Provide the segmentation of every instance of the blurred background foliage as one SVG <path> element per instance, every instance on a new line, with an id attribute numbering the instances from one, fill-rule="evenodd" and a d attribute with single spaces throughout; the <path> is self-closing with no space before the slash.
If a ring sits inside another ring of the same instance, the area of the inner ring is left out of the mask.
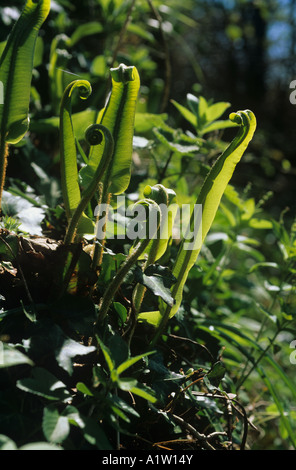
<path id="1" fill-rule="evenodd" d="M 157 121 L 138 118 L 135 129 L 136 135 L 131 185 L 128 192 L 131 200 L 149 183 L 161 182 L 176 189 L 180 203 L 191 202 L 198 192 L 199 184 L 208 167 L 233 136 L 234 129 L 219 129 L 209 134 L 198 152 L 175 146 L 184 139 L 181 129 L 189 140 L 199 134 L 175 103 L 188 108 L 188 95 L 202 96 L 209 102 L 230 102 L 226 113 L 249 108 L 255 113 L 258 121 L 257 131 L 228 188 L 197 266 L 192 270 L 186 286 L 184 308 L 172 323 L 171 332 L 203 341 L 218 353 L 223 342 L 227 345 L 224 359 L 232 374 L 227 383 L 228 391 L 239 392 L 251 421 L 256 422 L 257 431 L 248 438 L 251 448 L 295 448 L 295 388 L 289 345 L 296 335 L 292 327 L 295 314 L 296 230 L 294 222 L 295 212 L 296 138 L 296 106 L 290 103 L 290 82 L 296 79 L 296 0 L 189 0 L 164 2 L 160 0 L 52 0 L 51 14 L 42 29 L 37 45 L 32 86 L 31 119 L 30 137 L 11 150 L 7 173 L 7 184 L 10 194 L 25 197 L 27 203 L 43 210 L 51 210 L 46 226 L 59 233 L 62 210 L 60 206 L 58 121 L 59 103 L 64 87 L 75 78 L 89 79 L 93 88 L 93 93 L 87 104 L 75 103 L 75 113 L 81 112 L 76 129 L 78 136 L 104 105 L 109 89 L 109 68 L 122 62 L 135 65 L 140 73 L 141 85 L 138 112 L 159 114 Z M 23 4 L 23 0 L 2 1 L 0 9 L 0 50 Z M 257 365 L 264 355 L 265 361 L 262 371 Z M 183 316 L 189 310 L 192 316 Z"/>

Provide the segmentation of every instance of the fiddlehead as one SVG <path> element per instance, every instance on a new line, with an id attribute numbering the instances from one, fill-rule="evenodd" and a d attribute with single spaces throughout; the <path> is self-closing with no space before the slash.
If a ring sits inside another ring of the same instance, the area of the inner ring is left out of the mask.
<path id="1" fill-rule="evenodd" d="M 150 239 L 147 235 L 147 229 L 146 232 L 146 237 L 138 241 L 133 248 L 123 264 L 120 267 L 117 273 L 112 280 L 107 289 L 102 299 L 99 312 L 98 321 L 103 321 L 107 314 L 111 303 L 113 298 L 121 284 L 131 268 L 136 262 L 140 257 L 147 247 L 150 242 Z M 142 204 L 148 208 L 148 217 L 145 221 L 149 223 L 149 214 L 151 209 L 157 210 L 158 216 L 159 214 L 157 226 L 153 227 L 152 231 L 149 226 L 149 234 L 152 238 L 159 228 L 161 221 L 161 215 L 160 210 L 158 204 L 154 201 L 149 199 L 145 199 L 136 203 L 134 206 Z"/>
<path id="2" fill-rule="evenodd" d="M 229 114 L 230 119 L 240 125 L 237 135 L 216 161 L 207 176 L 202 187 L 196 202 L 196 206 L 202 208 L 201 226 L 196 226 L 195 211 L 192 212 L 189 223 L 189 228 L 191 233 L 195 233 L 197 228 L 197 236 L 194 237 L 194 243 L 190 243 L 190 247 L 188 250 L 188 241 L 184 238 L 181 243 L 173 268 L 172 272 L 177 281 L 172 288 L 172 295 L 175 300 L 174 307 L 164 306 L 161 310 L 160 319 L 158 324 L 156 333 L 151 344 L 155 344 L 162 332 L 167 322 L 178 310 L 181 304 L 184 285 L 190 270 L 195 263 L 207 234 L 211 227 L 220 203 L 220 201 L 237 165 L 241 159 L 256 130 L 256 119 L 254 114 L 249 110 Z"/>
<path id="3" fill-rule="evenodd" d="M 155 238 L 151 240 L 145 251 L 140 258 L 146 257 L 146 261 L 143 269 L 145 270 L 148 266 L 156 262 L 165 252 L 172 233 L 172 229 L 175 209 L 176 204 L 174 204 L 176 194 L 173 190 L 166 188 L 161 184 L 157 184 L 153 186 L 146 186 L 143 193 L 145 197 L 152 199 L 159 205 L 161 214 L 161 222 L 157 231 Z M 137 315 L 139 313 L 146 289 L 144 285 L 138 283 L 134 290 L 133 297 L 134 307 Z"/>
<path id="4" fill-rule="evenodd" d="M 89 185 L 84 191 L 76 209 L 75 210 L 69 224 L 65 238 L 65 244 L 70 244 L 73 240 L 78 223 L 88 203 L 94 195 L 97 188 L 112 157 L 114 146 L 113 138 L 111 133 L 105 126 L 98 124 L 94 124 L 88 127 L 85 134 L 86 141 L 91 145 L 103 145 L 103 153 L 102 158 Z"/>
<path id="5" fill-rule="evenodd" d="M 85 80 L 75 80 L 68 85 L 64 92 L 60 108 L 60 161 L 61 181 L 62 191 L 66 214 L 68 221 L 70 220 L 80 201 L 81 195 L 78 180 L 77 155 L 74 131 L 72 120 L 72 99 L 74 90 L 78 90 L 81 99 L 87 99 L 90 95 L 92 90 L 89 82 Z"/>

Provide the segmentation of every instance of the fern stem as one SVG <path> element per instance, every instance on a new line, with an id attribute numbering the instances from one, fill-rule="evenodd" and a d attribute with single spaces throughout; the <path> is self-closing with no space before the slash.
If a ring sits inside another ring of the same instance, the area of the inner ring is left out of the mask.
<path id="1" fill-rule="evenodd" d="M 0 135 L 0 208 L 1 210 L 2 195 L 4 187 L 5 181 L 7 163 L 8 151 L 8 144 Z"/>
<path id="2" fill-rule="evenodd" d="M 132 252 L 121 266 L 109 285 L 102 299 L 99 313 L 98 318 L 99 321 L 103 321 L 107 314 L 111 303 L 113 298 L 121 284 L 131 268 L 135 263 L 139 257 L 147 247 L 150 241 L 149 239 L 145 239 L 138 242 L 138 243 Z"/>
<path id="3" fill-rule="evenodd" d="M 94 195 L 99 183 L 102 179 L 104 173 L 112 157 L 114 148 L 114 144 L 112 136 L 109 130 L 105 127 L 96 123 L 95 125 L 91 126 L 94 130 L 98 130 L 103 133 L 105 140 L 105 144 L 102 158 L 100 163 L 98 166 L 93 178 L 91 182 L 85 191 L 70 221 L 66 234 L 64 242 L 66 246 L 72 243 L 77 229 L 78 223 L 87 205 L 91 199 Z"/>

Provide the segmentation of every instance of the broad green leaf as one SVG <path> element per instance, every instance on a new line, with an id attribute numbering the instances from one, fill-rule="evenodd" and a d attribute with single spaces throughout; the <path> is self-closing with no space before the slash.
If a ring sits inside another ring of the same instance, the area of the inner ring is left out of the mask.
<path id="1" fill-rule="evenodd" d="M 45 442 L 36 442 L 32 443 L 26 444 L 22 446 L 17 450 L 24 451 L 34 451 L 32 450 L 41 451 L 52 451 L 63 450 L 62 447 L 61 447 L 57 445 Z"/>
<path id="2" fill-rule="evenodd" d="M 249 226 L 255 229 L 272 229 L 273 225 L 271 221 L 269 220 L 268 220 L 255 217 L 249 220 Z"/>
<path id="3" fill-rule="evenodd" d="M 137 386 L 138 383 L 136 379 L 129 377 L 119 378 L 118 375 L 115 375 L 113 379 L 114 382 L 116 382 L 116 385 L 123 391 L 129 392 L 132 388 Z M 112 376 L 111 374 L 111 378 L 112 380 Z"/>
<path id="4" fill-rule="evenodd" d="M 207 116 L 208 104 L 206 100 L 203 96 L 199 96 L 198 100 L 198 110 L 197 127 L 199 131 L 202 129 L 207 122 Z"/>
<path id="5" fill-rule="evenodd" d="M 173 306 L 175 302 L 171 292 L 171 287 L 176 281 L 175 277 L 170 273 L 169 269 L 161 266 L 154 265 L 150 265 L 143 273 L 141 269 L 136 271 L 136 280 L 150 290 L 155 295 L 161 298 L 167 305 Z"/>
<path id="6" fill-rule="evenodd" d="M 7 344 L 0 341 L 0 368 L 5 368 L 22 364 L 26 364 L 33 365 L 33 363 L 29 357 L 28 357 L 13 346 Z"/>
<path id="7" fill-rule="evenodd" d="M 136 106 L 140 83 L 139 74 L 135 66 L 127 67 L 122 64 L 117 68 L 111 69 L 112 85 L 111 94 L 108 102 L 102 117 L 99 117 L 100 124 L 104 126 L 111 132 L 114 142 L 114 148 L 113 157 L 105 174 L 103 181 L 107 187 L 107 191 L 114 194 L 120 194 L 126 190 L 129 184 L 130 178 L 133 144 L 133 139 L 135 115 Z M 89 164 L 80 171 L 80 176 L 84 187 L 88 186 L 91 179 L 102 158 L 102 150 L 100 146 L 92 146 L 90 153 Z"/>
<path id="8" fill-rule="evenodd" d="M 36 367 L 32 372 L 32 378 L 25 378 L 18 380 L 16 384 L 17 388 L 29 393 L 40 396 L 49 400 L 65 402 L 69 401 L 71 397 L 64 383 L 59 380 L 52 374 L 47 370 L 40 367 Z"/>
<path id="9" fill-rule="evenodd" d="M 157 139 L 163 144 L 170 150 L 177 153 L 185 155 L 195 152 L 196 152 L 200 149 L 200 145 L 197 144 L 197 143 L 181 141 L 181 142 L 176 141 L 176 142 L 168 140 L 164 134 L 157 129 L 155 128 L 153 131 Z"/>
<path id="10" fill-rule="evenodd" d="M 161 323 L 162 327 L 167 321 L 171 317 L 177 312 L 181 304 L 183 294 L 183 290 L 189 271 L 195 263 L 207 234 L 211 227 L 224 192 L 232 176 L 236 166 L 239 162 L 254 134 L 256 127 L 256 119 L 254 115 L 250 110 L 230 114 L 230 119 L 240 124 L 238 134 L 227 148 L 217 160 L 209 172 L 205 180 L 196 202 L 197 205 L 201 205 L 202 209 L 202 220 L 201 227 L 196 226 L 196 221 L 194 212 L 192 212 L 190 223 L 190 231 L 195 234 L 193 243 L 189 248 L 188 241 L 185 237 L 182 241 L 172 272 L 177 281 L 171 290 L 176 303 L 173 307 L 161 308 L 162 318 Z M 157 334 L 160 334 L 161 328 Z"/>
<path id="11" fill-rule="evenodd" d="M 0 60 L 0 82 L 2 82 L 4 91 L 4 104 L 0 106 L 0 139 L 4 139 L 8 143 L 15 143 L 19 142 L 28 130 L 29 122 L 29 115 L 28 117 L 32 73 L 35 45 L 39 30 L 48 15 L 50 8 L 50 0 L 27 0 L 26 4 L 22 13 L 15 25 L 8 39 Z"/>
<path id="12" fill-rule="evenodd" d="M 51 443 L 57 444 L 62 442 L 67 438 L 70 431 L 70 426 L 68 418 L 65 416 L 61 416 L 57 408 L 52 405 L 45 407 L 43 411 L 42 428 L 45 438 Z"/>
<path id="13" fill-rule="evenodd" d="M 17 450 L 17 446 L 15 442 L 8 437 L 2 434 L 0 434 L 0 451 L 8 450 L 9 451 L 13 450 Z"/>
<path id="14" fill-rule="evenodd" d="M 160 312 L 158 309 L 157 311 L 153 311 L 141 312 L 138 316 L 137 318 L 139 322 L 143 322 L 156 326 L 160 323 L 162 317 Z"/>
<path id="15" fill-rule="evenodd" d="M 3 191 L 2 201 L 2 205 L 4 214 L 11 216 L 20 222 L 19 226 L 19 230 L 29 233 L 32 235 L 42 235 L 41 224 L 45 216 L 45 212 L 44 208 L 40 207 L 35 207 L 37 206 L 29 201 L 29 200 L 17 195 L 12 194 L 7 191 Z"/>
<path id="16" fill-rule="evenodd" d="M 74 358 L 77 356 L 82 356 L 87 355 L 95 351 L 95 346 L 86 346 L 80 343 L 69 338 L 65 338 L 63 342 L 59 347 L 55 354 L 58 364 L 71 375 L 73 371 L 73 367 L 72 363 Z"/>

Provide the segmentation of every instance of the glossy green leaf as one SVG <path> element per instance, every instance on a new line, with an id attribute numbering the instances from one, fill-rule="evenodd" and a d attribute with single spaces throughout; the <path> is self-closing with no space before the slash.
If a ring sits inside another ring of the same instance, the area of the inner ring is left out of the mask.
<path id="1" fill-rule="evenodd" d="M 45 407 L 43 413 L 42 428 L 45 438 L 50 442 L 56 444 L 60 443 L 67 438 L 70 431 L 70 426 L 68 418 L 59 414 L 59 412 L 56 407 L 50 405 L 50 406 Z"/>
<path id="2" fill-rule="evenodd" d="M 6 344 L 0 341 L 0 369 L 14 366 L 22 364 L 26 364 L 33 365 L 33 363 L 30 358 L 14 347 L 14 346 Z"/>
<path id="3" fill-rule="evenodd" d="M 70 394 L 66 388 L 66 385 L 55 377 L 55 376 L 45 369 L 40 367 L 35 367 L 32 372 L 32 377 L 18 380 L 16 385 L 19 389 L 32 394 L 54 401 L 67 402 L 71 398 Z"/>
<path id="4" fill-rule="evenodd" d="M 175 302 L 171 292 L 171 287 L 176 281 L 175 277 L 170 273 L 169 269 L 161 266 L 155 265 L 150 265 L 144 272 L 139 268 L 136 272 L 136 280 L 150 290 L 155 295 L 160 297 L 166 303 L 171 306 L 173 306 Z"/>
<path id="5" fill-rule="evenodd" d="M 0 81 L 3 85 L 4 95 L 4 104 L 0 106 L 0 137 L 9 143 L 15 143 L 19 142 L 28 130 L 29 122 L 29 105 L 31 86 L 32 70 L 33 66 L 35 45 L 39 30 L 48 15 L 50 8 L 50 0 L 27 0 L 26 4 L 22 13 L 15 25 L 8 39 L 0 60 Z"/>

